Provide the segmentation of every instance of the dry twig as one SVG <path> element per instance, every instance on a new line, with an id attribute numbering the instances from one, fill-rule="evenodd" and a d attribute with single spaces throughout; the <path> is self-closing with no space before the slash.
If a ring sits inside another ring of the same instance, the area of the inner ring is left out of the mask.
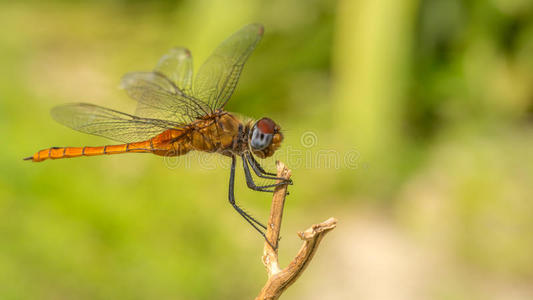
<path id="1" fill-rule="evenodd" d="M 278 299 L 281 295 L 290 285 L 294 283 L 308 265 L 316 251 L 318 246 L 325 234 L 336 227 L 337 219 L 331 218 L 322 223 L 313 225 L 308 229 L 297 234 L 304 242 L 301 248 L 296 256 L 286 268 L 280 269 L 278 262 L 278 244 L 287 186 L 285 185 L 276 188 L 274 193 L 266 235 L 268 240 L 276 247 L 274 248 L 267 242 L 265 242 L 264 249 L 264 253 L 262 259 L 268 274 L 268 280 L 255 300 L 272 299 Z M 282 163 L 278 161 L 277 163 L 278 177 L 289 179 L 291 175 L 291 171 Z"/>

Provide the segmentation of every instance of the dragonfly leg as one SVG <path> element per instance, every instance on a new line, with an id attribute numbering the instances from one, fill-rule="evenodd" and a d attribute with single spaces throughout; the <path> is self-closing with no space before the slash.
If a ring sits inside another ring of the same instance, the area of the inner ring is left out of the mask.
<path id="1" fill-rule="evenodd" d="M 243 155 L 243 161 L 246 157 L 246 159 L 252 168 L 254 172 L 258 177 L 267 179 L 278 180 L 282 180 L 283 184 L 287 184 L 292 185 L 293 183 L 291 179 L 288 180 L 284 178 L 279 177 L 275 177 L 277 176 L 277 174 L 266 172 L 259 163 L 255 159 L 252 154 L 246 153 L 244 157 Z M 268 175 L 273 175 L 271 176 Z"/>
<path id="2" fill-rule="evenodd" d="M 242 208 L 237 205 L 235 199 L 234 192 L 235 170 L 236 160 L 235 156 L 232 156 L 232 161 L 230 173 L 229 188 L 229 193 L 228 197 L 230 203 L 233 207 L 248 223 L 266 239 L 264 232 L 258 227 L 260 227 L 266 230 L 266 226 L 256 220 L 242 209 Z"/>
<path id="3" fill-rule="evenodd" d="M 251 154 L 247 153 L 247 156 L 248 160 L 252 166 L 252 167 L 256 173 L 256 174 L 260 173 L 264 175 L 277 176 L 277 174 L 265 171 L 263 167 L 259 164 Z"/>
<path id="4" fill-rule="evenodd" d="M 256 191 L 267 192 L 274 192 L 274 190 L 268 188 L 278 187 L 276 186 L 286 185 L 287 183 L 285 180 L 274 184 L 265 185 L 261 186 L 256 185 L 251 174 L 246 157 L 243 155 L 242 157 L 243 165 L 247 186 L 251 189 Z"/>

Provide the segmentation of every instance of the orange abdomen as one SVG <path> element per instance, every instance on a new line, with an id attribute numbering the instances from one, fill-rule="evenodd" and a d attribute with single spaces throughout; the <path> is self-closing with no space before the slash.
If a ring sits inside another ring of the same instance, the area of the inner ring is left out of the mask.
<path id="1" fill-rule="evenodd" d="M 118 154 L 132 152 L 152 152 L 150 140 L 141 142 L 116 145 L 110 145 L 94 147 L 53 147 L 39 151 L 32 156 L 24 159 L 27 160 L 31 160 L 34 162 L 40 162 L 49 159 L 53 159 L 70 158 L 84 156 L 90 156 L 112 154 Z"/>
<path id="2" fill-rule="evenodd" d="M 95 147 L 53 147 L 39 151 L 32 156 L 24 159 L 39 162 L 49 159 L 71 158 L 75 157 L 131 153 L 153 153 L 157 155 L 168 156 L 177 156 L 185 154 L 193 150 L 208 152 L 226 153 L 234 147 L 236 139 L 239 133 L 239 127 L 243 124 L 231 114 L 223 114 L 215 120 L 211 119 L 207 120 L 199 120 L 183 128 L 169 129 L 150 139 L 145 141 L 115 145 L 110 145 Z"/>

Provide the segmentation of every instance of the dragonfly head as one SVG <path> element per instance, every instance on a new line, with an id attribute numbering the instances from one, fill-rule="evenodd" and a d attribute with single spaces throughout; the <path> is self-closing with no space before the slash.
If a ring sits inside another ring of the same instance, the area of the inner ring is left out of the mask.
<path id="1" fill-rule="evenodd" d="M 274 153 L 280 146 L 283 139 L 283 136 L 281 132 L 281 128 L 271 119 L 266 117 L 257 121 L 253 126 L 250 131 L 249 138 L 249 145 L 251 150 L 253 154 L 261 158 L 271 157 Z"/>

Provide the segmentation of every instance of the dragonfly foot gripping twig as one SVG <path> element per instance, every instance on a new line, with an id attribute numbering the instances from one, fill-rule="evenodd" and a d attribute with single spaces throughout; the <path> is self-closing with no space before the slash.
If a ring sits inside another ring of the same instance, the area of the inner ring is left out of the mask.
<path id="1" fill-rule="evenodd" d="M 274 193 L 269 220 L 268 220 L 266 236 L 269 242 L 265 242 L 264 251 L 262 260 L 267 270 L 268 276 L 268 280 L 255 300 L 272 299 L 278 299 L 285 290 L 292 284 L 293 284 L 305 269 L 313 257 L 322 239 L 328 232 L 336 227 L 337 221 L 335 218 L 331 218 L 321 223 L 313 225 L 305 231 L 297 233 L 304 242 L 298 253 L 286 268 L 280 269 L 278 261 L 278 246 L 280 229 L 287 187 L 287 185 L 276 187 Z M 278 161 L 277 163 L 278 177 L 289 179 L 291 175 L 291 171 L 282 163 Z"/>

